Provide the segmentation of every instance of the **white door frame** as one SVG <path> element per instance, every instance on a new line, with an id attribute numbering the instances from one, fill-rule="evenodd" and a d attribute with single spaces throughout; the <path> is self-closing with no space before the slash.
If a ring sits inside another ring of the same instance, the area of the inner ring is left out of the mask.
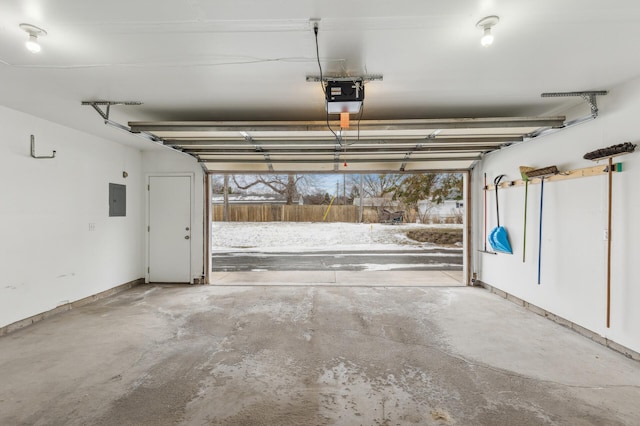
<path id="1" fill-rule="evenodd" d="M 150 179 L 153 177 L 189 177 L 190 181 L 190 227 L 193 231 L 193 225 L 195 222 L 195 201 L 194 197 L 195 189 L 195 174 L 192 172 L 179 172 L 175 173 L 149 173 L 145 174 L 145 183 L 144 187 L 145 197 L 145 224 L 144 228 L 145 236 L 145 283 L 150 283 L 150 235 L 149 231 L 150 221 L 150 193 L 149 189 L 150 185 Z M 193 284 L 193 256 L 194 250 L 193 243 L 194 239 L 190 238 L 190 254 L 189 275 L 190 279 L 188 283 Z"/>

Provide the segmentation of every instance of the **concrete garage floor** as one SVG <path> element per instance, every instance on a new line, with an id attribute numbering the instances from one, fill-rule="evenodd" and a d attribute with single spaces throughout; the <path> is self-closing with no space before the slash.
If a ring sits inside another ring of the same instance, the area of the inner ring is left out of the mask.
<path id="1" fill-rule="evenodd" d="M 0 338 L 0 424 L 5 425 L 494 425 L 640 425 L 640 364 L 481 289 L 468 287 L 211 286 L 146 285 L 56 316 Z"/>

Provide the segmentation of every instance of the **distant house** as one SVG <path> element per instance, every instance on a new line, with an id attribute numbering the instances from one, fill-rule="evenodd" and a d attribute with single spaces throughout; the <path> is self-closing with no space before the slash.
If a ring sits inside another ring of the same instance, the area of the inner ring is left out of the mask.
<path id="1" fill-rule="evenodd" d="M 286 205 L 286 196 L 279 194 L 228 194 L 229 205 Z M 224 194 L 212 194 L 212 204 L 217 205 L 224 205 Z M 293 204 L 303 204 L 303 198 L 300 196 L 293 198 Z"/>
<path id="2" fill-rule="evenodd" d="M 464 211 L 464 204 L 462 200 L 446 200 L 442 203 L 438 204 L 430 200 L 423 200 L 418 202 L 418 210 L 421 217 L 429 216 L 434 222 L 447 222 L 448 219 L 455 218 L 461 215 Z"/>

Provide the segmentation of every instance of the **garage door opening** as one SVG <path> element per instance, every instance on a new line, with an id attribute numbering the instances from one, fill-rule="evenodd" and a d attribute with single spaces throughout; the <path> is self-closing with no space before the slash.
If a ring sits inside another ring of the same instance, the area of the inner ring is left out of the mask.
<path id="1" fill-rule="evenodd" d="M 340 278 L 351 282 L 360 280 L 406 285 L 460 285 L 466 282 L 465 242 L 466 228 L 465 197 L 466 173 L 358 174 L 271 174 L 251 175 L 211 174 L 211 246 L 212 284 L 220 283 L 239 273 L 246 280 L 268 281 L 271 276 L 296 277 L 295 281 L 339 283 Z"/>

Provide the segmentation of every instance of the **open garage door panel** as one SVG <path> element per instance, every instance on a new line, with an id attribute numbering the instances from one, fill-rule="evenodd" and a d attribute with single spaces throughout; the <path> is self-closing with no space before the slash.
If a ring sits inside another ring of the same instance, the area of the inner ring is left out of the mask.
<path id="1" fill-rule="evenodd" d="M 211 172 L 257 173 L 305 172 L 309 173 L 374 171 L 383 172 L 468 170 L 486 153 L 517 143 L 522 143 L 547 129 L 563 127 L 566 117 L 512 117 L 508 118 L 476 118 L 385 120 L 370 120 L 354 121 L 348 129 L 341 129 L 338 122 L 312 121 L 252 121 L 129 122 L 132 131 L 146 134 L 162 144 L 193 156 Z"/>

